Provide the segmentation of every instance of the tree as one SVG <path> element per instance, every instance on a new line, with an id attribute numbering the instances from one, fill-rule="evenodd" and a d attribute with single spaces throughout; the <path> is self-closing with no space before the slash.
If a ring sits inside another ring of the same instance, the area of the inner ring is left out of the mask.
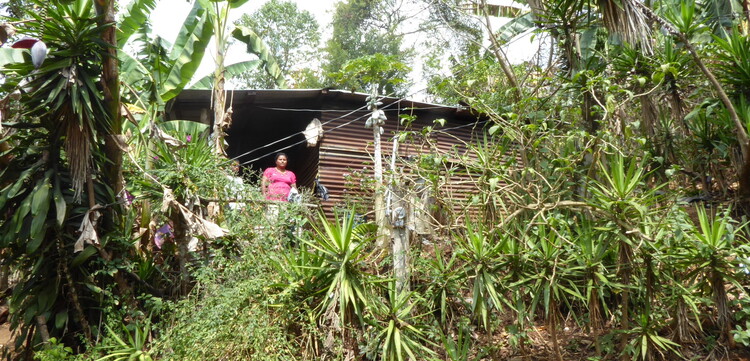
<path id="1" fill-rule="evenodd" d="M 93 10 L 94 4 L 89 0 L 34 2 L 43 12 L 29 12 L 30 19 L 19 26 L 19 33 L 45 41 L 51 50 L 45 61 L 38 69 L 26 62 L 6 64 L 3 70 L 7 77 L 0 92 L 6 94 L 18 92 L 18 121 L 11 125 L 16 131 L 2 140 L 12 146 L 8 153 L 12 155 L 2 174 L 0 204 L 2 210 L 0 247 L 7 262 L 23 274 L 10 303 L 18 312 L 13 315 L 13 326 L 31 337 L 36 327 L 41 337 L 72 335 L 68 330 L 81 333 L 89 340 L 93 339 L 84 303 L 97 299 L 78 283 L 93 271 L 82 263 L 98 252 L 106 262 L 111 261 L 105 240 L 101 242 L 96 227 L 98 215 L 107 212 L 118 213 L 105 205 L 115 204 L 108 171 L 114 171 L 107 147 L 114 130 L 112 108 L 119 95 L 108 93 L 110 83 L 100 87 L 104 71 L 117 72 L 104 64 L 109 54 L 108 40 L 102 41 L 113 24 L 98 24 L 100 19 Z M 47 322 L 52 318 L 71 319 L 70 327 L 55 326 L 48 334 Z M 122 293 L 128 292 L 119 271 L 112 274 Z M 80 262 L 74 262 L 74 250 L 81 252 L 77 255 Z M 84 230 L 80 237 L 75 235 L 78 228 Z M 107 277 L 106 283 L 112 283 L 112 278 Z"/>
<path id="2" fill-rule="evenodd" d="M 377 54 L 381 54 L 403 64 L 410 65 L 411 50 L 402 49 L 404 34 L 400 33 L 400 26 L 410 18 L 403 12 L 397 11 L 399 3 L 397 0 L 379 0 L 365 1 L 350 0 L 337 3 L 333 18 L 333 32 L 332 37 L 327 43 L 325 49 L 327 53 L 326 61 L 322 67 L 328 83 L 340 88 L 348 88 L 353 90 L 366 91 L 358 88 L 358 84 L 340 75 L 349 63 L 363 57 L 371 57 Z M 388 95 L 405 93 L 408 88 L 408 83 L 403 83 L 397 86 L 393 84 L 387 85 L 384 78 L 378 87 L 386 90 L 382 94 Z M 408 72 L 401 68 L 392 78 L 407 79 Z"/>
<path id="3" fill-rule="evenodd" d="M 245 13 L 235 24 L 253 29 L 256 34 L 265 41 L 271 53 L 277 60 L 281 71 L 289 76 L 290 72 L 294 71 L 303 74 L 304 70 L 310 67 L 320 41 L 319 26 L 314 16 L 308 11 L 299 9 L 296 3 L 283 0 L 271 0 L 263 5 L 260 9 L 249 15 Z M 254 88 L 268 89 L 276 87 L 275 81 L 265 72 L 254 70 L 242 74 L 238 77 L 247 87 Z M 292 83 L 297 84 L 305 80 L 292 78 Z"/>

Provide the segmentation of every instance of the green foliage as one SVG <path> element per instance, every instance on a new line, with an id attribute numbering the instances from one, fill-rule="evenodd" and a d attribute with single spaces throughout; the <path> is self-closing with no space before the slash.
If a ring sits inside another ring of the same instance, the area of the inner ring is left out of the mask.
<path id="1" fill-rule="evenodd" d="M 50 335 L 70 344 L 69 336 L 86 330 L 82 314 L 72 312 L 75 306 L 97 309 L 102 299 L 95 293 L 96 281 L 112 282 L 110 275 L 103 275 L 97 280 L 90 278 L 101 265 L 86 262 L 92 253 L 75 255 L 73 251 L 76 235 L 86 210 L 79 205 L 83 199 L 102 205 L 113 205 L 114 196 L 102 182 L 104 134 L 110 134 L 110 121 L 104 107 L 104 96 L 100 88 L 101 65 L 106 49 L 99 38 L 106 27 L 98 26 L 91 1 L 76 1 L 35 3 L 43 11 L 31 13 L 29 21 L 23 23 L 20 33 L 41 38 L 50 49 L 44 64 L 36 70 L 29 62 L 6 64 L 3 71 L 5 78 L 1 91 L 4 95 L 16 92 L 21 94 L 14 108 L 18 112 L 13 123 L 2 124 L 15 130 L 3 136 L 5 162 L 0 177 L 0 208 L 2 213 L 0 245 L 5 263 L 20 273 L 10 301 L 12 328 L 31 339 L 36 331 L 33 320 L 47 319 Z M 90 191 L 83 191 L 87 178 L 92 179 Z M 109 239 L 101 233 L 102 244 Z"/>
<path id="2" fill-rule="evenodd" d="M 56 338 L 52 337 L 44 348 L 38 351 L 34 352 L 34 360 L 39 361 L 62 361 L 60 360 L 73 361 L 84 360 L 82 356 L 78 355 L 74 355 L 73 349 L 60 342 Z"/>
<path id="3" fill-rule="evenodd" d="M 262 262 L 263 255 L 256 255 L 257 259 L 247 256 L 239 260 L 215 260 L 213 265 L 202 270 L 201 285 L 191 296 L 173 303 L 165 315 L 169 317 L 161 322 L 159 328 L 161 334 L 153 350 L 160 360 L 202 360 L 227 358 L 236 359 L 297 360 L 298 345 L 288 339 L 287 331 L 284 324 L 273 313 L 273 299 L 269 299 L 267 292 L 268 281 L 261 276 L 268 274 L 268 270 Z M 217 264 L 224 267 L 214 268 Z"/>
<path id="4" fill-rule="evenodd" d="M 373 325 L 374 338 L 369 342 L 377 344 L 373 348 L 379 356 L 367 355 L 373 359 L 378 359 L 386 361 L 398 361 L 418 359 L 428 359 L 436 354 L 429 348 L 431 344 L 425 337 L 424 332 L 418 328 L 420 324 L 419 318 L 412 315 L 421 300 L 412 292 L 405 292 L 397 293 L 395 281 L 389 281 L 387 285 L 387 301 L 383 303 L 376 303 L 374 313 L 378 320 Z"/>
<path id="5" fill-rule="evenodd" d="M 369 275 L 361 269 L 360 265 L 364 257 L 363 248 L 369 240 L 356 237 L 353 213 L 349 212 L 341 217 L 337 214 L 334 222 L 327 221 L 324 216 L 320 214 L 320 225 L 315 227 L 316 235 L 312 241 L 306 241 L 311 248 L 318 252 L 323 260 L 317 278 L 325 292 L 322 308 L 328 313 L 338 308 L 338 316 L 343 323 L 351 322 L 353 317 L 357 317 L 361 323 L 363 319 L 364 307 L 368 307 L 371 297 L 368 289 Z"/>
<path id="6" fill-rule="evenodd" d="M 648 315 L 641 315 L 637 319 L 639 324 L 630 331 L 634 336 L 627 351 L 632 354 L 632 360 L 647 360 L 656 357 L 665 358 L 668 354 L 673 355 L 682 356 L 678 350 L 680 346 L 667 338 L 659 335 L 659 331 L 664 325 L 654 325 L 654 320 L 651 320 Z"/>
<path id="7" fill-rule="evenodd" d="M 95 360 L 102 361 L 108 360 L 117 361 L 133 360 L 142 361 L 153 361 L 152 354 L 148 347 L 149 340 L 151 336 L 151 323 L 150 319 L 146 319 L 143 323 L 137 321 L 128 325 L 122 325 L 122 330 L 128 339 L 124 340 L 109 325 L 105 325 L 112 344 L 102 343 L 98 348 L 102 350 L 106 355 Z"/>
<path id="8" fill-rule="evenodd" d="M 498 268 L 502 253 L 501 243 L 485 231 L 480 224 L 468 224 L 465 237 L 457 236 L 459 247 L 458 255 L 466 261 L 465 270 L 473 280 L 471 308 L 472 315 L 478 319 L 485 328 L 490 328 L 489 316 L 492 309 L 502 309 L 501 295 L 498 291 Z"/>
<path id="9" fill-rule="evenodd" d="M 284 73 L 273 54 L 268 48 L 261 38 L 250 28 L 242 26 L 237 26 L 232 33 L 233 37 L 246 45 L 249 53 L 257 55 L 262 62 L 267 73 L 273 80 L 278 88 L 286 88 L 286 82 L 284 78 Z"/>
<path id="10" fill-rule="evenodd" d="M 333 31 L 331 39 L 326 43 L 325 50 L 327 54 L 322 66 L 325 75 L 329 86 L 335 84 L 337 88 L 354 89 L 362 92 L 366 90 L 356 83 L 353 78 L 342 78 L 338 75 L 347 73 L 344 69 L 347 63 L 360 59 L 367 59 L 380 54 L 392 64 L 407 64 L 411 52 L 402 50 L 403 36 L 398 33 L 398 24 L 408 20 L 405 15 L 395 10 L 400 5 L 391 0 L 362 1 L 352 0 L 338 2 L 334 11 L 332 23 Z M 388 84 L 390 79 L 407 79 L 408 65 L 400 65 L 386 78 L 382 78 L 377 83 L 379 90 L 379 94 L 403 94 L 407 88 L 396 83 Z"/>
<path id="11" fill-rule="evenodd" d="M 353 85 L 354 89 L 361 89 L 371 93 L 372 87 L 376 87 L 377 94 L 392 94 L 398 86 L 406 82 L 402 76 L 411 70 L 394 55 L 386 55 L 379 53 L 362 57 L 348 61 L 339 72 L 332 75 L 341 83 Z"/>
<path id="12" fill-rule="evenodd" d="M 300 10 L 296 4 L 289 1 L 273 0 L 263 4 L 260 9 L 249 15 L 245 14 L 235 23 L 253 30 L 267 44 L 269 52 L 277 59 L 280 70 L 285 74 L 290 74 L 291 69 L 298 69 L 306 65 L 315 54 L 320 40 L 319 26 L 313 15 L 305 10 Z M 275 81 L 266 74 L 248 71 L 239 76 L 248 88 L 270 89 L 276 86 Z"/>
<path id="13" fill-rule="evenodd" d="M 713 37 L 718 45 L 717 60 L 718 75 L 721 77 L 723 82 L 730 86 L 734 94 L 744 100 L 750 99 L 750 86 L 748 86 L 750 79 L 750 65 L 747 64 L 750 60 L 750 41 L 747 36 L 742 34 L 735 29 L 724 38 Z"/>

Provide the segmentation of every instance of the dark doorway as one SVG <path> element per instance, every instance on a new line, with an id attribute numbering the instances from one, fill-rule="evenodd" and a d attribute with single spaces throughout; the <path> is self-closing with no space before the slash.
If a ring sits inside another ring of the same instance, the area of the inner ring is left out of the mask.
<path id="1" fill-rule="evenodd" d="M 309 148 L 303 132 L 310 122 L 315 118 L 320 116 L 319 112 L 314 111 L 282 109 L 272 107 L 252 104 L 254 105 L 236 105 L 233 114 L 233 123 L 227 134 L 227 155 L 231 158 L 239 161 L 245 173 L 258 177 L 264 169 L 275 165 L 275 155 L 279 152 L 286 153 L 289 160 L 288 169 L 296 173 L 298 186 L 313 190 L 315 178 L 318 172 L 319 154 L 319 145 Z"/>

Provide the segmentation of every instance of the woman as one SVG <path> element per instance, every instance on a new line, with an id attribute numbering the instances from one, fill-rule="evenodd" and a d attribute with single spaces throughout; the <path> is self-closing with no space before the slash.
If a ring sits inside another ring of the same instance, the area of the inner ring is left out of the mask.
<path id="1" fill-rule="evenodd" d="M 296 183 L 296 175 L 292 172 L 286 169 L 288 161 L 286 153 L 277 153 L 275 157 L 276 166 L 267 168 L 263 173 L 262 182 L 262 191 L 267 200 L 278 201 L 287 201 L 290 192 L 293 188 L 297 192 Z"/>

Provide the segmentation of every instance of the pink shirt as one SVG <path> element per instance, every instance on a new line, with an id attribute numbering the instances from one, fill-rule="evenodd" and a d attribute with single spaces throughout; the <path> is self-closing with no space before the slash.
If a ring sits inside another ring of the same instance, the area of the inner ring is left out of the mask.
<path id="1" fill-rule="evenodd" d="M 263 177 L 267 179 L 269 184 L 266 196 L 266 200 L 286 201 L 291 189 L 291 185 L 296 183 L 296 175 L 287 169 L 284 173 L 279 172 L 275 167 L 269 167 L 263 173 Z"/>

